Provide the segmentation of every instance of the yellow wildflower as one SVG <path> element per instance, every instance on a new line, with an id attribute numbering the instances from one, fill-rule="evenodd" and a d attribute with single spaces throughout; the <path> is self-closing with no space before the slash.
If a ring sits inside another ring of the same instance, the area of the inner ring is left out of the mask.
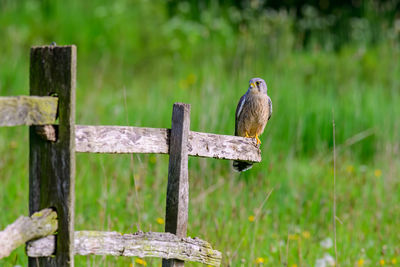
<path id="1" fill-rule="evenodd" d="M 385 265 L 385 260 L 384 259 L 380 259 L 379 263 L 381 266 Z"/>
<path id="2" fill-rule="evenodd" d="M 291 267 L 298 267 L 298 265 L 296 264 L 292 264 Z"/>
<path id="3" fill-rule="evenodd" d="M 346 172 L 350 174 L 354 172 L 354 166 L 352 165 L 347 165 L 346 170 Z"/>
<path id="4" fill-rule="evenodd" d="M 380 177 L 382 176 L 382 171 L 379 169 L 375 169 L 374 172 L 375 177 L 379 178 Z"/>
<path id="5" fill-rule="evenodd" d="M 260 257 L 256 258 L 255 262 L 258 264 L 261 264 L 265 262 L 265 259 L 263 257 Z"/>
<path id="6" fill-rule="evenodd" d="M 396 264 L 397 263 L 397 259 L 396 258 L 392 258 L 391 262 L 392 264 Z"/>
<path id="7" fill-rule="evenodd" d="M 310 238 L 310 232 L 308 231 L 304 231 L 302 234 L 303 238 L 308 239 Z"/>
<path id="8" fill-rule="evenodd" d="M 136 263 L 140 265 L 147 266 L 147 262 L 145 260 L 138 258 L 135 259 L 135 263 Z"/>
<path id="9" fill-rule="evenodd" d="M 254 215 L 250 215 L 248 218 L 249 221 L 251 222 L 255 221 L 255 216 Z"/>
<path id="10" fill-rule="evenodd" d="M 362 266 L 364 265 L 364 260 L 363 259 L 359 259 L 357 262 L 357 266 L 361 267 Z"/>
<path id="11" fill-rule="evenodd" d="M 299 235 L 297 234 L 289 234 L 288 239 L 291 240 L 298 240 L 299 239 Z"/>
<path id="12" fill-rule="evenodd" d="M 156 222 L 159 224 L 164 224 L 164 219 L 159 217 L 156 219 Z"/>

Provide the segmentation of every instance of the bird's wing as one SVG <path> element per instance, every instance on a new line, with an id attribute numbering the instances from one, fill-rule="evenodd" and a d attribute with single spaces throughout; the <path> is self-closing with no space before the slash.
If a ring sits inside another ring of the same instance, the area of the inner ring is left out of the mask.
<path id="1" fill-rule="evenodd" d="M 268 99 L 269 112 L 268 121 L 271 117 L 272 113 L 272 102 L 269 96 Z"/>
<path id="2" fill-rule="evenodd" d="M 243 95 L 240 99 L 236 109 L 235 118 L 235 136 L 237 135 L 238 119 L 240 115 L 240 114 L 242 111 L 244 104 L 246 100 L 246 97 L 247 93 Z"/>

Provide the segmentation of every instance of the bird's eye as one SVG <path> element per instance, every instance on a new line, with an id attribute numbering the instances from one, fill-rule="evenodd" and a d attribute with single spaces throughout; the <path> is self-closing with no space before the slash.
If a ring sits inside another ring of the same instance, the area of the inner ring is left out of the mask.
<path id="1" fill-rule="evenodd" d="M 258 80 L 256 83 L 257 87 L 260 83 Z"/>

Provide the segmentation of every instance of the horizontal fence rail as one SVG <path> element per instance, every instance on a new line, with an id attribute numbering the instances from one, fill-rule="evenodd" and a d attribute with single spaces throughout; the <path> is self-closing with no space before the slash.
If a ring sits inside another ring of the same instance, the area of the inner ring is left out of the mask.
<path id="1" fill-rule="evenodd" d="M 76 152 L 99 153 L 148 153 L 169 154 L 169 149 L 170 129 L 160 128 L 148 128 L 120 126 L 94 126 L 76 125 L 76 129 L 75 133 L 76 139 Z M 234 136 L 213 134 L 190 131 L 188 139 L 188 152 L 189 156 L 210 157 L 219 159 L 238 160 L 257 162 L 261 162 L 261 154 L 255 140 L 256 139 Z M 52 137 L 44 137 L 50 141 Z"/>
<path id="2" fill-rule="evenodd" d="M 74 255 L 102 255 L 125 256 L 152 257 L 161 257 L 167 259 L 175 259 L 198 262 L 214 266 L 219 266 L 221 262 L 222 256 L 221 252 L 213 249 L 209 243 L 198 238 L 192 238 L 188 237 L 180 238 L 173 234 L 169 233 L 145 232 L 139 232 L 132 234 L 123 234 L 116 232 L 88 231 L 76 231 L 74 235 Z M 55 234 L 58 229 L 57 213 L 51 209 L 44 209 L 35 213 L 31 217 L 21 216 L 13 223 L 0 232 L 0 259 L 8 256 L 16 248 L 28 242 L 26 251 L 28 256 L 33 258 L 42 257 L 49 257 L 55 254 L 56 239 Z"/>
<path id="3" fill-rule="evenodd" d="M 41 96 L 16 96 L 14 97 L 0 97 L 0 126 L 34 125 L 40 125 L 51 124 L 56 121 L 58 98 L 49 96 L 39 97 Z"/>
<path id="4" fill-rule="evenodd" d="M 167 259 L 176 259 L 203 263 L 208 265 L 219 266 L 221 262 L 222 256 L 221 252 L 212 249 L 211 245 L 207 242 L 197 238 L 189 238 L 191 237 L 180 238 L 173 234 L 169 233 L 145 232 L 139 232 L 132 234 L 123 234 L 116 232 L 88 231 L 76 231 L 74 235 L 74 255 L 102 255 L 125 256 L 152 257 L 161 257 Z M 53 255 L 55 248 L 55 236 L 52 235 L 30 242 L 27 247 L 27 253 L 29 257 L 47 257 Z"/>
<path id="5" fill-rule="evenodd" d="M 76 152 L 103 153 L 155 153 L 168 154 L 169 148 L 169 140 L 170 130 L 159 128 L 145 128 L 137 127 L 115 126 L 92 126 L 76 125 L 76 130 L 75 134 L 76 142 Z"/>

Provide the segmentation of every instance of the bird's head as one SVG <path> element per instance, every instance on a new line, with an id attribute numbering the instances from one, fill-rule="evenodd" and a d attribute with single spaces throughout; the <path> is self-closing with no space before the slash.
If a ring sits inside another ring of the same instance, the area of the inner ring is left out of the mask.
<path id="1" fill-rule="evenodd" d="M 249 81 L 249 90 L 250 92 L 259 93 L 267 94 L 267 87 L 266 83 L 263 79 L 259 78 L 254 78 Z"/>

